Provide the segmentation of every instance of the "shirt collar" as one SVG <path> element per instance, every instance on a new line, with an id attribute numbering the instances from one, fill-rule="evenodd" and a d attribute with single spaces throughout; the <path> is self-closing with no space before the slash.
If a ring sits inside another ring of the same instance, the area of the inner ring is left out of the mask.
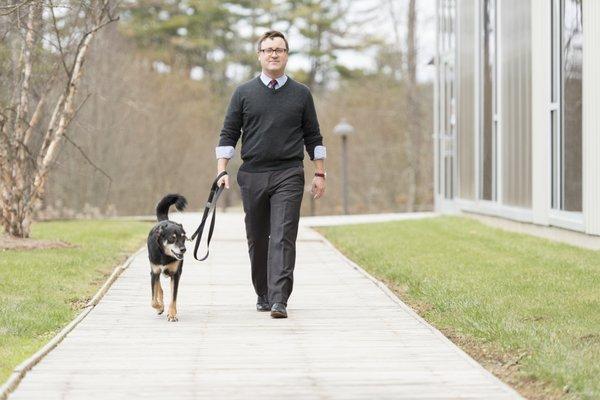
<path id="1" fill-rule="evenodd" d="M 277 87 L 275 88 L 277 89 L 281 88 L 286 82 L 288 78 L 284 73 L 283 75 L 277 78 L 276 79 L 278 83 Z M 263 82 L 267 87 L 272 79 L 262 72 L 261 73 L 260 77 L 262 82 Z"/>

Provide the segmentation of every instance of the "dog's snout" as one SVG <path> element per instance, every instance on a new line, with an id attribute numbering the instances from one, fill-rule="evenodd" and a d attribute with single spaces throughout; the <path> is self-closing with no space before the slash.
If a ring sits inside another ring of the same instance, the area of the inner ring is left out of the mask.
<path id="1" fill-rule="evenodd" d="M 184 247 L 179 249 L 181 250 L 180 251 L 182 254 L 186 252 L 186 248 Z"/>

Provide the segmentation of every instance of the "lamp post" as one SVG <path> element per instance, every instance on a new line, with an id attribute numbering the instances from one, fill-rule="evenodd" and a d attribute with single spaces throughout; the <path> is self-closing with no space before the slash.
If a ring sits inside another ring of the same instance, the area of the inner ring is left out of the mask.
<path id="1" fill-rule="evenodd" d="M 341 136 L 342 142 L 342 188 L 343 204 L 344 214 L 348 214 L 348 192 L 347 169 L 347 137 L 354 134 L 355 130 L 353 126 L 346 122 L 345 118 L 341 118 L 343 119 L 335 126 L 333 131 L 334 135 Z"/>

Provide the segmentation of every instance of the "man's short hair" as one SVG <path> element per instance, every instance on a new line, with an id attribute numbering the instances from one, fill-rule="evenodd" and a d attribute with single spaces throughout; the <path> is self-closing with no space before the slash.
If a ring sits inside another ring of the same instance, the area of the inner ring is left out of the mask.
<path id="1" fill-rule="evenodd" d="M 284 41 L 286 46 L 286 50 L 290 51 L 289 50 L 289 46 L 287 41 L 285 37 L 282 32 L 276 31 L 267 31 L 263 35 L 262 34 L 258 40 L 257 47 L 258 51 L 260 51 L 262 42 L 267 39 L 272 39 L 278 37 L 282 38 Z"/>

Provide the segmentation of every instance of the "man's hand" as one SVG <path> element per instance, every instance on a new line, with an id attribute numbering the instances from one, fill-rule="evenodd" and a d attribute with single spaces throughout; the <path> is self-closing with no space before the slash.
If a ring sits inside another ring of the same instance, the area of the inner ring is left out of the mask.
<path id="1" fill-rule="evenodd" d="M 229 159 L 225 158 L 219 158 L 217 162 L 217 176 L 222 172 L 226 171 L 226 168 L 229 161 Z M 217 182 L 217 186 L 220 187 L 224 184 L 226 189 L 229 189 L 229 176 L 230 175 L 226 174 L 224 176 L 220 178 Z"/>
<path id="2" fill-rule="evenodd" d="M 315 176 L 312 182 L 311 193 L 314 197 L 312 198 L 317 199 L 321 197 L 322 197 L 325 191 L 326 183 L 325 184 L 325 179 L 322 177 Z"/>
<path id="3" fill-rule="evenodd" d="M 223 185 L 225 185 L 225 189 L 229 189 L 229 176 L 230 175 L 226 174 L 220 178 L 217 182 L 217 186 L 219 187 Z"/>

